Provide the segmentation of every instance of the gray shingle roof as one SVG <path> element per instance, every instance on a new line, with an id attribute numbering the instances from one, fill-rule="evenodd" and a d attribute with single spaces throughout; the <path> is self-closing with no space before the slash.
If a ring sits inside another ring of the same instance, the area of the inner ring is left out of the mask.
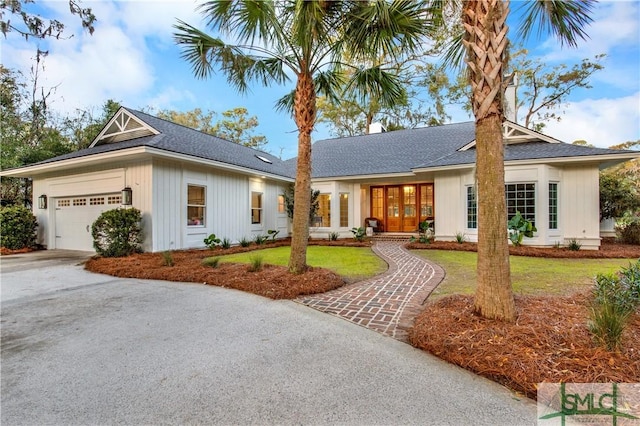
<path id="1" fill-rule="evenodd" d="M 435 127 L 401 130 L 390 132 L 343 138 L 322 140 L 313 144 L 312 151 L 313 178 L 320 178 L 340 176 L 349 176 L 398 173 L 410 173 L 413 168 L 432 159 L 437 159 L 452 153 L 474 140 L 475 136 L 474 122 L 466 122 Z"/>
<path id="2" fill-rule="evenodd" d="M 404 173 L 410 173 L 415 169 L 422 169 L 460 165 L 469 165 L 475 162 L 476 149 L 472 148 L 464 151 L 457 151 L 475 139 L 475 122 L 465 122 L 435 127 L 412 129 L 344 138 L 321 140 L 313 145 L 312 156 L 313 178 L 328 178 L 333 177 Z M 533 142 L 505 145 L 505 161 L 578 157 L 608 154 L 620 154 L 625 151 L 580 146 L 563 143 Z"/>
<path id="3" fill-rule="evenodd" d="M 124 108 L 130 113 L 158 131 L 160 135 L 147 136 L 120 142 L 104 144 L 49 159 L 36 164 L 45 164 L 62 160 L 77 158 L 136 147 L 150 147 L 169 152 L 177 153 L 245 168 L 274 175 L 292 178 L 294 174 L 288 163 L 268 153 L 240 145 L 227 140 L 209 135 L 150 115 L 142 112 Z M 258 156 L 268 159 L 271 163 L 263 162 Z"/>
<path id="4" fill-rule="evenodd" d="M 323 178 L 410 173 L 414 170 L 460 165 L 469 165 L 475 162 L 475 148 L 457 151 L 475 139 L 475 128 L 474 121 L 440 126 L 405 130 L 343 138 L 320 140 L 312 145 L 312 178 Z M 37 164 L 45 164 L 63 160 L 143 146 L 218 162 L 279 176 L 291 178 L 295 177 L 296 158 L 284 161 L 270 154 L 250 148 L 167 121 L 136 110 L 125 110 L 158 131 L 160 135 L 146 136 L 120 142 L 104 144 L 46 160 Z M 505 145 L 505 160 L 549 159 L 623 153 L 625 151 L 578 146 L 564 143 L 551 143 L 541 141 Z M 260 160 L 258 156 L 268 159 L 271 163 Z"/>

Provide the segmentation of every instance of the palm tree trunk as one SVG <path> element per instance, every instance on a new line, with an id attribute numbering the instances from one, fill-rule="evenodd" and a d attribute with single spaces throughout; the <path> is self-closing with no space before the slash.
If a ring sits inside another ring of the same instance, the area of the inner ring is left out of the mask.
<path id="1" fill-rule="evenodd" d="M 311 196 L 311 135 L 316 117 L 316 94 L 311 74 L 300 73 L 298 77 L 294 101 L 294 118 L 298 128 L 298 147 L 297 168 L 294 195 L 293 227 L 289 265 L 289 272 L 296 274 L 302 273 L 307 269 L 306 256 L 309 234 L 309 216 Z"/>
<path id="2" fill-rule="evenodd" d="M 508 41 L 506 19 L 508 12 L 508 5 L 501 0 L 471 0 L 464 3 L 463 20 L 465 35 L 464 43 L 467 49 L 467 61 L 472 89 L 472 104 L 476 121 L 476 168 L 478 188 L 478 242 L 477 285 L 474 306 L 476 312 L 486 318 L 514 321 L 516 316 L 515 304 L 510 279 L 506 206 L 504 188 L 504 164 L 502 122 L 503 118 L 503 69 Z"/>

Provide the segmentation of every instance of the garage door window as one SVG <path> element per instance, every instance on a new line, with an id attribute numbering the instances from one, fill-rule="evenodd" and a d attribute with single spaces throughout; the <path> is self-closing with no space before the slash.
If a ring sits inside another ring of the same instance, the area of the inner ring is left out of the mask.
<path id="1" fill-rule="evenodd" d="M 202 186 L 188 185 L 187 222 L 188 226 L 205 226 L 205 212 L 206 206 L 205 201 L 205 187 Z"/>

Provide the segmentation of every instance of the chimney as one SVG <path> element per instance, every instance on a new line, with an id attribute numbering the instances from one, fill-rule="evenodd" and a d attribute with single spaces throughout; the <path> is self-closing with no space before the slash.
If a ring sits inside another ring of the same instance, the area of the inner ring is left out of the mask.
<path id="1" fill-rule="evenodd" d="M 515 72 L 505 77 L 505 82 L 507 85 L 504 95 L 504 114 L 506 119 L 512 122 L 517 123 L 517 95 L 518 77 L 516 72 Z"/>
<path id="2" fill-rule="evenodd" d="M 369 125 L 369 134 L 380 133 L 386 132 L 386 130 L 382 124 L 383 123 L 378 122 L 374 122 Z"/>

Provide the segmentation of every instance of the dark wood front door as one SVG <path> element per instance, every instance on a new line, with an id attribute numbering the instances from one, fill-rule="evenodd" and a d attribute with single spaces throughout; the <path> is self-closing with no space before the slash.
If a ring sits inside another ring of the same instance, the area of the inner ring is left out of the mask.
<path id="1" fill-rule="evenodd" d="M 386 201 L 386 232 L 414 232 L 418 227 L 416 185 L 404 185 L 402 186 L 390 186 L 386 188 L 387 192 Z"/>
<path id="2" fill-rule="evenodd" d="M 419 227 L 419 222 L 422 220 L 433 219 L 433 184 L 429 183 L 417 185 L 413 184 L 378 187 L 371 187 L 371 216 L 383 222 L 385 232 L 415 232 Z"/>

